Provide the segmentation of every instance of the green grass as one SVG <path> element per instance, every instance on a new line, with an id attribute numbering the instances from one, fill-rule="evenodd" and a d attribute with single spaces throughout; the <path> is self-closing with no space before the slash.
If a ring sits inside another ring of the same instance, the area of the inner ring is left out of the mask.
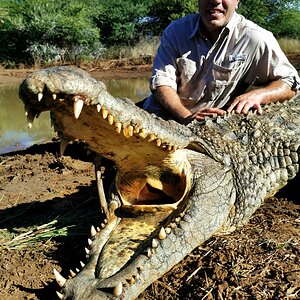
<path id="1" fill-rule="evenodd" d="M 95 224 L 99 223 L 100 213 L 91 203 L 91 198 L 79 204 L 72 207 L 66 207 L 60 215 L 56 214 L 35 216 L 34 207 L 18 210 L 8 217 L 4 217 L 1 223 L 0 236 L 0 249 L 23 249 L 34 248 L 36 251 L 42 244 L 47 243 L 47 241 L 63 237 L 86 236 L 91 222 Z M 16 225 L 21 218 L 24 220 L 23 225 Z M 42 219 L 42 225 L 39 219 Z"/>
<path id="2" fill-rule="evenodd" d="M 17 233 L 10 232 L 6 229 L 0 230 L 0 249 L 20 249 L 27 248 L 31 246 L 37 246 L 41 243 L 43 243 L 56 237 L 68 236 L 69 228 L 70 228 L 76 225 L 62 227 L 62 228 L 57 227 L 58 220 L 54 220 L 50 222 L 36 227 L 29 228 L 19 229 L 22 233 Z"/>

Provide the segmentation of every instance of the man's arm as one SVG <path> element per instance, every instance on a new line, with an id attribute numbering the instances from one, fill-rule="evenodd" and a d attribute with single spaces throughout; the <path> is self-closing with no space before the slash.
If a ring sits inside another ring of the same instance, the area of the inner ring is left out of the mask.
<path id="1" fill-rule="evenodd" d="M 193 113 L 182 104 L 180 99 L 176 91 L 172 88 L 168 86 L 159 86 L 153 93 L 155 100 L 167 111 L 172 114 L 175 120 L 180 123 L 186 125 L 194 119 L 198 120 L 202 120 L 206 117 L 215 114 L 219 114 L 221 115 L 227 113 L 223 110 L 218 108 L 202 108 Z"/>
<path id="2" fill-rule="evenodd" d="M 262 114 L 262 110 L 261 105 L 273 102 L 281 101 L 285 101 L 291 99 L 296 94 L 287 83 L 282 80 L 277 80 L 270 83 L 264 87 L 253 90 L 239 96 L 234 99 L 227 110 L 229 112 L 234 110 L 238 113 L 242 113 L 246 114 L 251 108 L 256 109 L 259 114 Z"/>
<path id="3" fill-rule="evenodd" d="M 156 88 L 156 89 L 153 93 L 155 100 L 168 112 L 172 115 L 173 115 L 174 119 L 180 123 L 184 124 L 188 124 L 187 120 L 191 113 L 188 109 L 183 106 L 179 97 L 177 93 L 174 89 L 169 86 L 160 86 Z"/>

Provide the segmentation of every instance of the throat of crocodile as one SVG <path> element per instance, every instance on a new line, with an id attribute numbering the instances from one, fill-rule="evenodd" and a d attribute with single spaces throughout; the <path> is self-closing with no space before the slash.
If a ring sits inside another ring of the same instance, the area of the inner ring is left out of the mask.
<path id="1" fill-rule="evenodd" d="M 124 206 L 135 206 L 135 208 L 142 208 L 146 206 L 148 209 L 161 205 L 169 206 L 175 209 L 179 201 L 183 199 L 189 188 L 189 181 L 188 177 L 190 172 L 190 166 L 186 158 L 185 150 L 177 150 L 168 156 L 157 165 L 148 165 L 141 169 L 126 168 L 126 171 L 120 170 L 120 171 L 116 178 L 116 187 Z"/>
<path id="2" fill-rule="evenodd" d="M 119 271 L 137 255 L 147 252 L 149 248 L 154 247 L 153 242 L 153 238 L 158 236 L 158 233 L 162 227 L 169 223 L 169 219 L 185 208 L 185 198 L 190 189 L 191 181 L 191 175 L 190 166 L 186 158 L 186 150 L 177 150 L 159 166 L 149 166 L 144 174 L 138 171 L 122 173 L 118 174 L 115 185 L 122 202 L 121 207 L 115 212 L 116 216 L 120 218 L 120 223 L 115 227 L 101 252 L 96 270 L 97 276 L 104 278 L 110 277 Z"/>

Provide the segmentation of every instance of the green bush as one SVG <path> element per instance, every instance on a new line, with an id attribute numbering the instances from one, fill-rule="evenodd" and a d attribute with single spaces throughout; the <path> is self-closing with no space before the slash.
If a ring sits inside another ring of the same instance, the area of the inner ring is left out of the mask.
<path id="1" fill-rule="evenodd" d="M 147 16 L 149 5 L 149 1 L 115 0 L 98 0 L 98 1 L 103 9 L 99 11 L 96 17 L 98 27 L 100 28 L 101 34 L 101 42 L 106 45 L 130 45 L 137 42 L 144 33 L 143 28 L 143 24 L 139 20 L 145 16 Z"/>
<path id="2" fill-rule="evenodd" d="M 125 49 L 132 49 L 140 41 L 149 41 L 155 36 L 159 36 L 169 23 L 173 20 L 198 11 L 198 0 L 86 0 L 0 0 L 0 41 L 1 45 L 0 52 L 0 63 L 14 65 L 21 63 L 34 64 L 50 64 L 56 62 L 77 62 L 89 60 L 96 60 L 109 52 L 108 46 L 115 51 L 118 57 L 124 57 Z M 272 31 L 277 38 L 284 37 L 299 39 L 300 33 L 299 21 L 300 17 L 300 0 L 241 0 L 239 12 L 247 18 Z M 138 49 L 138 52 L 145 53 L 150 52 Z"/>
<path id="3" fill-rule="evenodd" d="M 5 46 L 0 49 L 0 60 L 4 61 L 9 58 L 20 62 L 35 63 L 47 63 L 57 61 L 69 60 L 75 57 L 78 59 L 87 59 L 91 56 L 97 55 L 97 49 L 99 49 L 99 30 L 93 21 L 94 13 L 91 7 L 87 5 L 86 1 L 82 1 L 66 0 L 62 1 L 50 0 L 31 0 L 11 1 L 7 0 L 0 3 L 0 9 L 3 12 L 0 17 L 2 25 L 0 28 L 0 43 Z"/>
<path id="4" fill-rule="evenodd" d="M 299 24 L 300 14 L 300 0 L 285 0 L 287 1 L 279 0 L 242 0 L 240 4 L 239 12 L 247 18 L 253 21 L 259 25 L 273 32 L 273 33 L 277 38 L 284 37 L 295 38 L 299 38 L 300 34 L 300 28 Z"/>
<path id="5" fill-rule="evenodd" d="M 153 35 L 160 35 L 163 30 L 168 26 L 170 22 L 174 20 L 189 14 L 198 12 L 198 0 L 152 0 L 152 3 L 150 3 L 149 12 L 149 16 L 153 17 L 158 19 L 160 21 L 154 23 L 150 25 Z"/>

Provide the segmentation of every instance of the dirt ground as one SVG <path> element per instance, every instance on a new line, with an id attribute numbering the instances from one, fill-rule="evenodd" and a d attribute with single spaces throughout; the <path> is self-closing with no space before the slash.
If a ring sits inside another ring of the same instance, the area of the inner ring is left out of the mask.
<path id="1" fill-rule="evenodd" d="M 0 299 L 12 300 L 23 299 L 38 299 L 45 300 L 56 299 L 55 292 L 58 288 L 54 281 L 53 268 L 57 268 L 67 278 L 69 269 L 79 268 L 79 261 L 84 261 L 84 252 L 91 224 L 100 224 L 98 211 L 99 207 L 93 167 L 91 158 L 80 144 L 68 145 L 64 158 L 58 156 L 59 148 L 57 141 L 36 145 L 25 150 L 0 156 Z M 256 212 L 247 225 L 228 235 L 214 237 L 196 249 L 164 276 L 154 283 L 141 295 L 139 299 L 258 299 L 300 299 L 300 200 L 299 191 L 300 177 L 298 176 L 276 196 L 269 200 Z M 136 66 L 129 64 L 120 66 L 115 63 L 112 70 L 110 66 L 84 66 L 97 78 L 110 77 L 146 76 L 150 74 L 150 65 Z M 12 83 L 17 82 L 32 70 L 0 70 L 0 82 Z M 299 60 L 295 60 L 295 65 L 299 66 Z"/>

